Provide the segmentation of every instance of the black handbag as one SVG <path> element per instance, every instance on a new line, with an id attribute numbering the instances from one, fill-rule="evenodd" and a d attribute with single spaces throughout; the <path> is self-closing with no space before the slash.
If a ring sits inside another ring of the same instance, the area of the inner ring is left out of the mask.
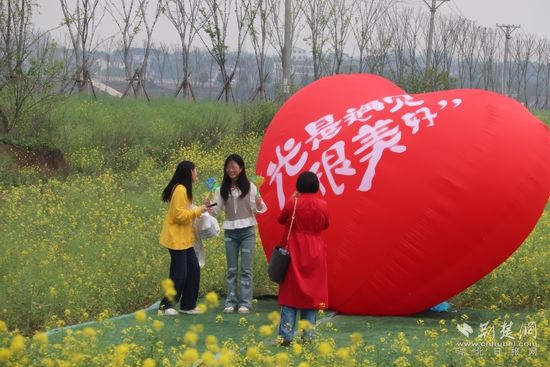
<path id="1" fill-rule="evenodd" d="M 280 245 L 276 245 L 273 249 L 271 255 L 268 267 L 268 273 L 270 280 L 279 284 L 282 283 L 287 273 L 290 262 L 290 253 L 287 247 L 292 227 L 295 217 L 296 208 L 297 204 L 297 198 L 295 198 L 295 203 L 288 232 L 285 243 Z"/>

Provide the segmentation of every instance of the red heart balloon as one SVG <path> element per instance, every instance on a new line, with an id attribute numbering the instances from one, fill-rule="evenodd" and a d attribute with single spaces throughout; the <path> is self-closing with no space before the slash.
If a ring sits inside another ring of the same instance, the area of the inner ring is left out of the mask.
<path id="1" fill-rule="evenodd" d="M 391 315 L 408 314 L 424 310 L 455 295 L 487 274 L 512 254 L 533 229 L 548 200 L 550 189 L 550 135 L 547 128 L 519 103 L 502 95 L 480 90 L 454 90 L 415 95 L 409 95 L 389 81 L 374 75 L 358 74 L 327 77 L 306 86 L 289 99 L 276 114 L 266 133 L 259 152 L 257 174 L 266 177 L 260 191 L 269 208 L 267 213 L 258 217 L 260 233 L 266 257 L 282 236 L 283 228 L 275 222 L 284 203 L 295 190 L 296 176 L 307 169 L 316 172 L 320 180 L 322 194 L 329 205 L 330 227 L 323 235 L 328 248 L 329 307 L 341 313 Z"/>

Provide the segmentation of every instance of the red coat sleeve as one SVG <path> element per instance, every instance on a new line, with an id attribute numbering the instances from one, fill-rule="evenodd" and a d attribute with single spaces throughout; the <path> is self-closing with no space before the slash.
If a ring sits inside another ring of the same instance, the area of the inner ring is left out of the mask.
<path id="1" fill-rule="evenodd" d="M 324 219 L 324 222 L 322 226 L 322 230 L 324 230 L 328 228 L 329 227 L 329 223 L 328 206 L 326 202 L 322 200 L 320 202 L 321 211 L 320 211 Z"/>
<path id="2" fill-rule="evenodd" d="M 278 218 L 278 222 L 283 225 L 286 225 L 287 221 L 291 214 L 289 204 L 290 203 L 294 204 L 294 200 L 287 200 L 283 209 Z"/>

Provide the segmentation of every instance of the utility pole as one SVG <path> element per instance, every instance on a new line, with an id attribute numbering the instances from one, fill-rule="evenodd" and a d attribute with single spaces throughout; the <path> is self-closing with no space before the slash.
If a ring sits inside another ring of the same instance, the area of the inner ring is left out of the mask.
<path id="1" fill-rule="evenodd" d="M 434 31 L 435 15 L 437 9 L 445 2 L 450 1 L 451 0 L 432 0 L 431 6 L 426 0 L 423 0 L 430 9 L 430 21 L 428 39 L 427 51 L 426 66 L 425 70 L 429 70 L 431 67 L 432 58 L 433 38 Z"/>
<path id="2" fill-rule="evenodd" d="M 290 90 L 289 86 L 290 82 L 291 66 L 291 54 L 292 44 L 291 33 L 292 19 L 291 4 L 291 0 L 285 0 L 284 11 L 285 16 L 284 29 L 284 33 L 283 56 L 282 60 L 283 82 L 282 91 L 284 100 L 286 100 L 290 94 Z"/>
<path id="3" fill-rule="evenodd" d="M 505 43 L 504 58 L 502 70 L 502 79 L 501 84 L 502 82 L 501 92 L 503 95 L 507 95 L 507 69 L 509 49 L 509 41 L 514 30 L 520 28 L 520 26 L 505 24 L 497 24 L 497 27 L 503 29 L 505 36 Z"/>

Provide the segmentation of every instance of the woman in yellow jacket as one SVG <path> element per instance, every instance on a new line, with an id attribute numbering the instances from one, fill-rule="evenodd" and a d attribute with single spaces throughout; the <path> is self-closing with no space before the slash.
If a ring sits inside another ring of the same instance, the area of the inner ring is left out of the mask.
<path id="1" fill-rule="evenodd" d="M 193 183 L 197 178 L 197 171 L 194 163 L 187 161 L 182 161 L 177 167 L 172 178 L 162 193 L 162 200 L 169 203 L 169 207 L 160 236 L 160 244 L 168 249 L 171 257 L 169 277 L 173 281 L 176 292 L 175 297 L 171 300 L 166 297 L 162 299 L 159 308 L 159 312 L 165 315 L 177 315 L 175 305 L 180 302 L 179 312 L 191 314 L 199 313 L 196 307 L 200 280 L 200 270 L 198 262 L 193 246 L 195 239 L 194 229 L 193 225 L 196 218 L 200 217 L 202 213 L 208 211 L 207 206 L 193 207 L 192 203 L 193 191 Z"/>

